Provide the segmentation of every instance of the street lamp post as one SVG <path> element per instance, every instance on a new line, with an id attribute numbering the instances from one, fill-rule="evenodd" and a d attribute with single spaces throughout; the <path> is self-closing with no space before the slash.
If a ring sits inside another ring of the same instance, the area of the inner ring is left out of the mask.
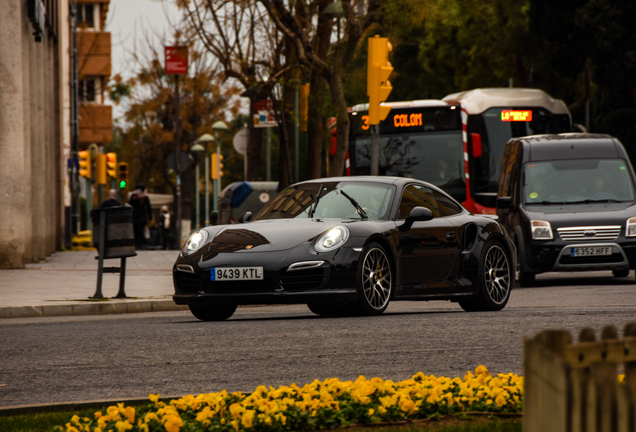
<path id="1" fill-rule="evenodd" d="M 210 161 L 208 144 L 214 141 L 214 137 L 209 134 L 204 134 L 198 139 L 198 143 L 204 144 L 205 148 L 204 173 L 205 171 L 205 226 L 208 226 L 210 224 L 209 215 L 209 188 L 210 172 L 209 167 Z"/>
<path id="2" fill-rule="evenodd" d="M 218 211 L 218 200 L 220 196 L 221 186 L 221 145 L 222 139 L 225 134 L 229 129 L 227 125 L 222 121 L 216 121 L 212 126 L 215 136 L 217 148 L 217 159 L 216 157 L 217 165 L 216 169 L 217 175 L 217 179 L 215 180 L 214 201 L 214 211 Z"/>
<path id="3" fill-rule="evenodd" d="M 199 179 L 200 175 L 199 172 L 199 168 L 198 157 L 195 166 L 195 226 L 197 229 L 200 228 L 200 208 L 199 185 Z M 191 147 L 190 151 L 196 153 L 205 152 L 205 148 L 197 142 L 195 145 Z"/>

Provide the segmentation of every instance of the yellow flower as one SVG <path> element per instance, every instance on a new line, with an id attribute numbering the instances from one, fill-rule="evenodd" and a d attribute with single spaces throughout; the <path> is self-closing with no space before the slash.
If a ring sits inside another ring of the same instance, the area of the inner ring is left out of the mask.
<path id="1" fill-rule="evenodd" d="M 252 427 L 255 414 L 255 410 L 246 410 L 243 414 L 241 419 L 241 423 L 247 428 L 251 428 Z"/>
<path id="2" fill-rule="evenodd" d="M 495 403 L 500 407 L 504 406 L 506 403 L 506 398 L 502 395 L 504 394 L 499 394 L 495 399 Z"/>
<path id="3" fill-rule="evenodd" d="M 101 417 L 102 417 L 102 412 L 95 412 L 94 415 L 95 418 L 98 419 Z"/>
<path id="4" fill-rule="evenodd" d="M 177 413 L 176 415 L 172 415 L 168 417 L 167 421 L 163 424 L 167 432 L 179 432 L 179 431 L 182 425 L 183 427 L 183 422 L 179 415 Z"/>
<path id="5" fill-rule="evenodd" d="M 371 417 L 374 413 L 375 412 L 374 409 L 370 408 L 368 411 L 368 416 Z"/>
<path id="6" fill-rule="evenodd" d="M 115 426 L 118 432 L 124 432 L 133 428 L 133 425 L 132 425 L 126 420 L 122 421 L 118 421 Z"/>
<path id="7" fill-rule="evenodd" d="M 153 401 L 156 407 L 157 406 L 159 399 L 159 394 L 151 394 L 149 395 L 149 399 L 152 403 Z"/>
<path id="8" fill-rule="evenodd" d="M 399 403 L 401 409 L 408 414 L 412 414 L 415 410 L 415 406 L 414 402 L 410 399 L 401 399 Z"/>

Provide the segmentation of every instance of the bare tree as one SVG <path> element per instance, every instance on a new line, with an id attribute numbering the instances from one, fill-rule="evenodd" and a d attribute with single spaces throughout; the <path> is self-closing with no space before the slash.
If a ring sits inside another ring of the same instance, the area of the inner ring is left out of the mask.
<path id="1" fill-rule="evenodd" d="M 288 0 L 259 0 L 280 32 L 293 44 L 297 60 L 301 65 L 322 76 L 329 85 L 332 100 L 337 112 L 337 145 L 330 174 L 339 175 L 344 172 L 345 160 L 348 149 L 348 138 L 350 127 L 343 85 L 343 73 L 346 65 L 353 56 L 363 36 L 378 19 L 380 9 L 379 0 L 344 0 L 337 3 L 343 7 L 338 28 L 342 25 L 343 30 L 342 35 L 338 34 L 334 41 L 330 31 L 334 23 L 333 19 L 336 15 L 325 16 L 326 6 L 332 2 L 325 0 L 317 0 L 309 2 Z"/>

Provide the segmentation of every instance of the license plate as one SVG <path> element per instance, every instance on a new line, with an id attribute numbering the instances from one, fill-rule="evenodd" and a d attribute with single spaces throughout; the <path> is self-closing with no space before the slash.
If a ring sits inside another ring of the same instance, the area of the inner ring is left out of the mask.
<path id="1" fill-rule="evenodd" d="M 227 267 L 223 268 L 211 268 L 211 281 L 233 281 L 256 280 L 263 280 L 263 267 Z"/>
<path id="2" fill-rule="evenodd" d="M 596 256 L 607 256 L 612 254 L 612 247 L 578 247 L 576 248 L 571 248 L 571 257 Z"/>

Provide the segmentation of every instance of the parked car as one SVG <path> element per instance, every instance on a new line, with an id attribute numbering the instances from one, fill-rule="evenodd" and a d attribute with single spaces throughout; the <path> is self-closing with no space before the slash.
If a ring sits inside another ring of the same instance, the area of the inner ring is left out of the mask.
<path id="1" fill-rule="evenodd" d="M 514 246 L 495 218 L 472 215 L 452 198 L 433 185 L 412 179 L 391 177 L 342 177 L 308 181 L 289 186 L 269 202 L 253 217 L 248 213 L 238 220 L 244 225 L 210 226 L 195 232 L 186 242 L 174 266 L 175 303 L 188 306 L 195 317 L 204 320 L 224 320 L 231 316 L 238 305 L 304 303 L 317 315 L 381 314 L 392 300 L 451 300 L 469 311 L 502 309 L 508 301 L 515 275 Z"/>
<path id="2" fill-rule="evenodd" d="M 553 271 L 573 271 L 612 270 L 616 277 L 626 277 L 636 266 L 636 234 L 635 175 L 624 147 L 617 139 L 607 135 L 587 134 L 560 134 L 523 137 L 510 140 L 505 148 L 499 182 L 497 209 L 499 220 L 515 243 L 519 256 L 521 286 L 532 286 L 536 274 Z"/>

